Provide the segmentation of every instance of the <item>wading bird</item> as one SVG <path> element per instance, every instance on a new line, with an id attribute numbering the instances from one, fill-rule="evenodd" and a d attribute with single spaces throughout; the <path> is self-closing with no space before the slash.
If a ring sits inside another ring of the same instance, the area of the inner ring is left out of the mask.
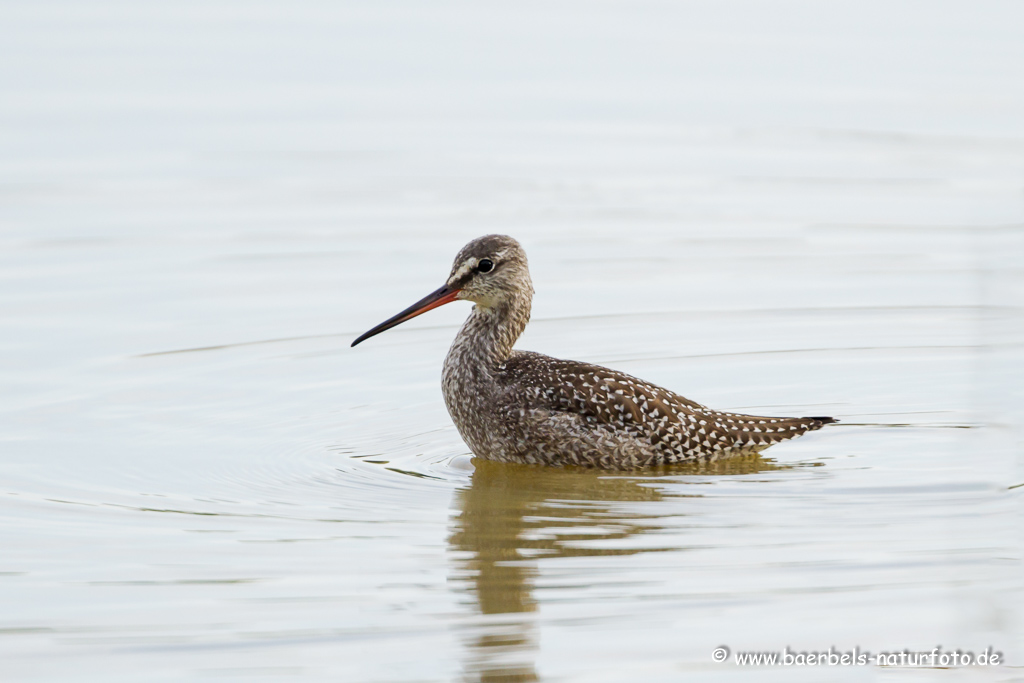
<path id="1" fill-rule="evenodd" d="M 457 428 L 474 455 L 491 460 L 552 465 L 578 465 L 616 469 L 630 469 L 748 454 L 836 421 L 830 417 L 762 417 L 715 411 L 653 384 L 604 367 L 512 349 L 529 321 L 533 291 L 525 252 L 515 239 L 500 234 L 475 239 L 458 252 L 446 283 L 436 291 L 357 338 L 351 346 L 455 299 L 476 303 L 454 341 L 444 363 L 442 387 L 447 408 Z"/>

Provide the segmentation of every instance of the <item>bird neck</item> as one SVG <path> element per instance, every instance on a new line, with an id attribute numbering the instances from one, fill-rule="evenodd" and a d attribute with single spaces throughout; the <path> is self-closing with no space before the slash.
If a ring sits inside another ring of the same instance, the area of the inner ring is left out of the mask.
<path id="1" fill-rule="evenodd" d="M 508 302 L 486 307 L 477 303 L 453 343 L 450 355 L 457 358 L 461 364 L 489 367 L 495 367 L 506 361 L 512 353 L 512 347 L 527 325 L 530 315 L 532 288 Z"/>

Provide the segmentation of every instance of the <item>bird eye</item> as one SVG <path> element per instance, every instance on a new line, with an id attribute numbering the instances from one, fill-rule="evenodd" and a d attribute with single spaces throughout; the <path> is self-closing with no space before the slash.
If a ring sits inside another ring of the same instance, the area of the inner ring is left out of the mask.
<path id="1" fill-rule="evenodd" d="M 482 273 L 486 273 L 492 270 L 494 266 L 493 262 L 488 259 L 483 259 L 478 262 L 477 270 Z"/>

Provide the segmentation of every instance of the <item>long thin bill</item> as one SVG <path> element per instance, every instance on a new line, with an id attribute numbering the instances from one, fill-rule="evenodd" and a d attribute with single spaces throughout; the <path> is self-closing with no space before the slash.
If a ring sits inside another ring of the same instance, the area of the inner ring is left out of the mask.
<path id="1" fill-rule="evenodd" d="M 460 290 L 451 288 L 445 285 L 425 297 L 408 308 L 369 330 L 353 341 L 351 345 L 353 347 L 369 338 L 396 326 L 421 314 L 455 300 Z"/>

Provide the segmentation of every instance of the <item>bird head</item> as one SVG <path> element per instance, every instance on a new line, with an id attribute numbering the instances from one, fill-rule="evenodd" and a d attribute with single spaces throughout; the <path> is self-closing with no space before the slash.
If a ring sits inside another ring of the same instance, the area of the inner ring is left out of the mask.
<path id="1" fill-rule="evenodd" d="M 525 296 L 528 302 L 533 292 L 525 252 L 515 239 L 504 235 L 487 235 L 471 241 L 456 256 L 446 283 L 441 287 L 406 309 L 366 332 L 353 342 L 352 346 L 428 311 L 456 300 L 469 300 L 485 310 L 506 308 Z"/>

